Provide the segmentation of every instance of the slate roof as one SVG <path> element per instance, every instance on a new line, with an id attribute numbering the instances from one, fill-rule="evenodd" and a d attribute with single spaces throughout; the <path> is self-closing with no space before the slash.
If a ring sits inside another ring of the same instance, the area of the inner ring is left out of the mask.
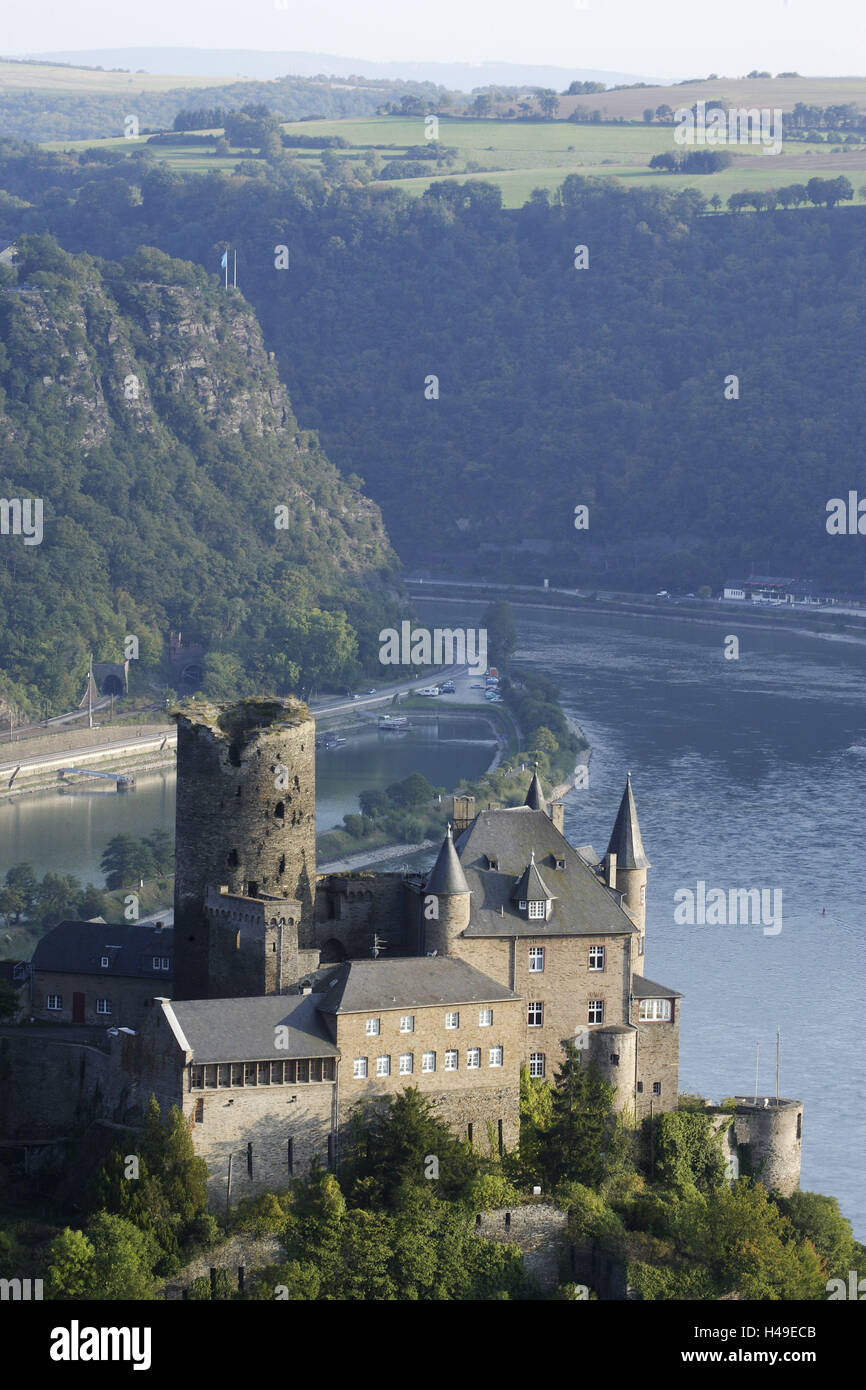
<path id="1" fill-rule="evenodd" d="M 632 994 L 637 999 L 662 998 L 682 998 L 681 993 L 668 987 L 649 980 L 637 974 L 632 974 Z"/>
<path id="2" fill-rule="evenodd" d="M 543 812 L 523 806 L 493 811 L 482 811 L 456 841 L 456 848 L 471 894 L 470 923 L 463 934 L 467 937 L 490 937 L 588 935 L 634 934 L 638 928 L 622 907 L 618 896 L 610 891 Z M 524 872 L 533 852 L 544 883 L 555 899 L 548 920 L 528 919 L 511 899 L 515 880 Z M 487 869 L 487 856 L 498 862 L 498 869 Z M 565 870 L 556 869 L 557 859 L 565 862 Z"/>
<path id="3" fill-rule="evenodd" d="M 627 781 L 608 847 L 608 853 L 615 853 L 617 857 L 617 869 L 641 869 L 651 867 L 643 846 L 629 773 L 627 777 Z"/>
<path id="4" fill-rule="evenodd" d="M 550 892 L 541 876 L 536 864 L 533 849 L 530 861 L 520 878 L 515 883 L 510 896 L 512 901 L 550 901 L 556 896 Z"/>
<path id="5" fill-rule="evenodd" d="M 441 957 L 407 957 L 388 960 L 350 961 L 340 966 L 330 987 L 313 997 L 322 1013 L 339 1014 L 395 1009 L 402 1007 L 511 1000 L 521 997 L 460 959 Z"/>
<path id="6" fill-rule="evenodd" d="M 425 893 L 443 896 L 470 892 L 455 849 L 450 824 L 435 863 L 426 884 Z"/>
<path id="7" fill-rule="evenodd" d="M 270 996 L 188 1001 L 172 1001 L 164 1007 L 172 1012 L 194 1055 L 194 1063 L 267 1060 L 339 1056 L 339 1051 L 328 1035 L 325 1023 L 319 1016 L 316 1006 L 320 996 Z M 275 1048 L 275 1028 L 279 1025 L 287 1026 L 286 1047 Z"/>
<path id="8" fill-rule="evenodd" d="M 33 970 L 57 973 L 78 973 L 112 977 L 148 978 L 159 979 L 164 983 L 172 977 L 173 970 L 154 970 L 152 963 L 154 957 L 173 959 L 174 931 L 169 927 L 158 930 L 154 925 L 130 924 L 110 924 L 77 920 L 67 920 L 60 923 L 38 941 L 32 957 Z M 108 956 L 110 964 L 107 968 L 100 965 L 101 956 Z"/>
<path id="9" fill-rule="evenodd" d="M 536 810 L 546 811 L 546 804 L 540 781 L 538 777 L 537 771 L 534 771 L 524 803 L 525 806 L 531 809 Z"/>

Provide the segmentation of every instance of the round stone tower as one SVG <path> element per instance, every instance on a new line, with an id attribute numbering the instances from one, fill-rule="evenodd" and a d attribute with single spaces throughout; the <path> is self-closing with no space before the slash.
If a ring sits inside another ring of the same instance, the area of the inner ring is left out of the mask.
<path id="1" fill-rule="evenodd" d="M 636 968 L 640 974 L 644 971 L 644 946 L 645 932 L 647 871 L 651 866 L 643 846 L 629 774 L 605 857 L 609 884 L 624 894 L 623 903 L 638 926 L 640 934 L 638 943 Z"/>
<path id="2" fill-rule="evenodd" d="M 204 911 L 206 888 L 224 885 L 230 894 L 291 898 L 300 904 L 299 938 L 303 941 L 312 931 L 315 884 L 315 791 L 314 722 L 305 705 L 293 699 L 253 699 L 215 704 L 197 698 L 178 707 L 175 910 L 175 998 L 210 998 L 210 939 Z"/>
<path id="3" fill-rule="evenodd" d="M 422 894 L 422 914 L 424 922 L 424 953 L 436 952 L 440 955 L 448 956 L 454 954 L 453 945 L 455 940 L 470 923 L 471 894 L 456 851 L 449 824 L 446 836 Z"/>

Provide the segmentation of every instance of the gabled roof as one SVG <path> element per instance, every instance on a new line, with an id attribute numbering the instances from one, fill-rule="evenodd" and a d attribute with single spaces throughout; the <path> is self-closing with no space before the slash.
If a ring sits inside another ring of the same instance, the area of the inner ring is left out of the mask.
<path id="1" fill-rule="evenodd" d="M 172 1012 L 193 1053 L 193 1059 L 196 1064 L 235 1061 L 282 1060 L 293 1058 L 340 1056 L 339 1051 L 330 1038 L 316 1007 L 318 996 L 271 996 L 187 1001 L 170 1001 L 163 1005 L 167 1013 Z M 281 1047 L 277 1048 L 275 1030 L 279 1025 L 288 1029 L 287 1033 L 280 1036 Z"/>
<path id="2" fill-rule="evenodd" d="M 463 935 L 467 937 L 495 937 L 635 934 L 637 927 L 621 906 L 617 895 L 611 892 L 578 854 L 545 813 L 523 806 L 479 813 L 455 844 L 471 895 L 470 922 Z M 519 911 L 511 896 L 516 879 L 523 874 L 534 850 L 537 869 L 555 902 L 548 919 L 529 919 Z M 495 870 L 487 867 L 490 858 L 499 865 Z"/>
<path id="3" fill-rule="evenodd" d="M 645 853 L 637 817 L 629 772 L 626 786 L 620 805 L 608 847 L 608 854 L 616 853 L 618 869 L 641 869 L 650 867 L 650 862 Z"/>
<path id="4" fill-rule="evenodd" d="M 33 970 L 62 973 L 79 973 L 113 977 L 153 978 L 165 983 L 173 972 L 153 968 L 153 957 L 173 959 L 174 932 L 172 927 L 157 928 L 152 924 L 108 924 L 96 921 L 64 920 L 38 941 L 32 957 Z M 102 957 L 108 957 L 109 965 L 103 968 L 100 963 Z"/>
<path id="5" fill-rule="evenodd" d="M 367 1013 L 412 1006 L 420 1007 L 436 1005 L 513 1000 L 520 996 L 462 960 L 446 957 L 406 957 L 402 958 L 344 962 L 334 974 L 334 979 L 324 991 L 310 996 L 323 1014 Z"/>
<path id="6" fill-rule="evenodd" d="M 521 876 L 516 882 L 510 896 L 512 901 L 551 901 L 555 896 L 547 887 L 538 870 L 535 860 L 535 855 L 533 849 L 529 863 Z"/>
<path id="7" fill-rule="evenodd" d="M 632 974 L 632 994 L 637 999 L 662 998 L 682 998 L 681 993 L 668 987 L 649 980 L 637 974 Z"/>
<path id="8" fill-rule="evenodd" d="M 446 835 L 435 863 L 426 884 L 425 893 L 444 896 L 470 892 L 454 846 L 450 823 Z"/>

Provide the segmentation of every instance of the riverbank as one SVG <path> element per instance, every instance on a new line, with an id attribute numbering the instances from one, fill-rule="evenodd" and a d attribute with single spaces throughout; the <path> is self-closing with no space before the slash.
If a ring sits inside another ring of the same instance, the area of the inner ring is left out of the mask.
<path id="1" fill-rule="evenodd" d="M 407 578 L 404 582 L 411 587 L 413 599 L 418 602 L 487 603 L 496 599 L 504 599 L 523 608 L 576 613 L 632 614 L 700 624 L 729 624 L 733 621 L 741 622 L 752 628 L 787 634 L 866 645 L 866 615 L 826 608 L 813 613 L 806 609 L 756 609 L 755 605 L 724 600 L 659 599 L 644 595 L 624 595 L 594 591 L 595 596 L 576 590 L 514 585 L 498 586 L 467 581 L 421 580 Z"/>

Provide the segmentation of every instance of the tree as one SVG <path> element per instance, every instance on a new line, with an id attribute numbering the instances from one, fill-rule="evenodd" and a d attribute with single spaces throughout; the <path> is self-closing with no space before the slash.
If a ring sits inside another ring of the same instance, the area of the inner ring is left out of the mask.
<path id="1" fill-rule="evenodd" d="M 645 108 L 643 112 L 643 120 L 645 124 L 649 124 L 653 123 L 654 117 L 654 112 L 652 108 Z"/>
<path id="2" fill-rule="evenodd" d="M 145 839 L 144 843 L 150 850 L 158 873 L 161 877 L 170 872 L 174 864 L 174 839 L 168 832 L 156 826 Z"/>
<path id="3" fill-rule="evenodd" d="M 842 1215 L 836 1198 L 812 1192 L 796 1191 L 788 1198 L 776 1197 L 776 1203 L 783 1216 L 787 1217 L 796 1236 L 811 1242 L 824 1262 L 826 1276 L 847 1279 L 848 1270 L 854 1266 L 857 1258 L 857 1244 L 854 1239 L 850 1222 Z"/>
<path id="4" fill-rule="evenodd" d="M 539 93 L 539 103 L 543 114 L 548 118 L 553 118 L 556 114 L 559 108 L 559 100 L 557 94 L 551 90 L 545 90 Z"/>
<path id="5" fill-rule="evenodd" d="M 109 841 L 101 857 L 100 866 L 105 877 L 108 890 L 116 890 L 137 882 L 140 876 L 139 869 L 142 862 L 142 845 L 128 834 L 119 834 Z"/>
<path id="6" fill-rule="evenodd" d="M 607 1083 L 595 1065 L 584 1060 L 573 1041 L 567 1040 L 564 1045 L 564 1059 L 556 1075 L 552 1101 L 552 1118 L 542 1146 L 542 1159 L 549 1185 L 553 1187 L 564 1179 L 595 1186 L 603 1179 L 605 1168 L 604 1157 L 611 1107 L 616 1088 Z"/>
<path id="7" fill-rule="evenodd" d="M 656 108 L 655 115 L 658 121 L 667 123 L 673 120 L 674 112 L 672 108 L 667 104 L 663 104 Z"/>
<path id="8" fill-rule="evenodd" d="M 365 817 L 374 820 L 387 814 L 392 808 L 391 802 L 386 792 L 376 789 L 362 791 L 359 795 L 359 804 L 361 812 Z"/>
<path id="9" fill-rule="evenodd" d="M 452 1201 L 464 1194 L 479 1172 L 479 1159 L 469 1145 L 455 1138 L 449 1126 L 435 1115 L 432 1104 L 415 1087 L 407 1087 L 378 1111 L 371 1110 L 361 1116 L 350 1143 L 346 1169 L 347 1190 L 353 1200 L 363 1201 L 365 1207 L 398 1210 L 410 1189 L 428 1186 L 436 1194 Z"/>
<path id="10" fill-rule="evenodd" d="M 53 1241 L 48 1253 L 45 1275 L 50 1297 L 59 1299 L 120 1300 L 149 1300 L 155 1297 L 154 1268 L 159 1252 L 153 1237 L 125 1219 L 105 1212 L 98 1212 L 83 1232 L 67 1228 Z"/>
<path id="11" fill-rule="evenodd" d="M 726 1167 L 719 1140 L 719 1136 L 706 1112 L 680 1110 L 665 1113 L 643 1121 L 646 1134 L 653 1127 L 654 1173 L 659 1182 L 678 1187 L 694 1187 L 702 1191 L 712 1190 L 720 1186 L 725 1179 Z"/>
<path id="12" fill-rule="evenodd" d="M 657 154 L 652 157 L 649 162 L 650 169 L 661 169 L 671 172 L 675 172 L 679 166 L 679 159 L 675 153 L 669 151 Z"/>
<path id="13" fill-rule="evenodd" d="M 487 631 L 487 648 L 490 665 L 506 669 L 517 644 L 517 632 L 510 604 L 504 600 L 496 600 L 486 608 L 481 619 L 481 627 Z"/>
<path id="14" fill-rule="evenodd" d="M 9 888 L 2 888 L 0 892 L 0 914 L 5 920 L 7 928 L 11 925 L 11 918 L 18 919 L 25 906 L 25 900 L 22 894 Z"/>
<path id="15" fill-rule="evenodd" d="M 409 809 L 431 802 L 434 795 L 434 789 L 424 776 L 418 773 L 413 773 L 401 781 L 390 785 L 386 790 L 386 795 L 391 803 Z"/>
<path id="16" fill-rule="evenodd" d="M 35 903 L 38 890 L 38 881 L 30 864 L 22 862 L 9 868 L 6 873 L 5 878 L 6 887 L 20 896 L 23 902 L 22 912 L 29 912 Z"/>

